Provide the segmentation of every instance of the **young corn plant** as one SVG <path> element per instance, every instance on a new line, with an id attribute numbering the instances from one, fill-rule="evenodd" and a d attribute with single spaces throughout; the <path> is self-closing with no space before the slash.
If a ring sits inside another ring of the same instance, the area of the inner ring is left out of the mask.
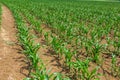
<path id="1" fill-rule="evenodd" d="M 53 76 L 53 74 L 48 75 L 48 71 L 47 73 L 46 69 L 40 69 L 42 70 L 37 70 L 36 72 L 31 74 L 32 78 L 27 78 L 24 80 L 50 80 Z"/>
<path id="2" fill-rule="evenodd" d="M 61 43 L 61 45 L 59 49 L 60 49 L 59 53 L 60 51 L 60 57 L 62 60 L 62 55 L 64 55 L 64 53 L 65 47 L 67 43 Z M 61 40 L 61 42 L 62 42 L 62 41 Z"/>
<path id="3" fill-rule="evenodd" d="M 36 22 L 35 25 L 34 29 L 35 33 L 39 36 L 38 37 L 42 36 L 42 33 L 43 31 L 41 27 L 39 22 Z"/>
<path id="4" fill-rule="evenodd" d="M 53 73 L 49 75 L 47 74 L 50 73 L 45 70 L 47 69 L 42 69 L 42 70 L 32 74 L 32 77 L 34 78 L 26 78 L 23 80 L 72 80 L 69 78 L 64 76 L 60 73 Z"/>
<path id="5" fill-rule="evenodd" d="M 69 50 L 66 48 L 64 48 L 64 52 L 65 60 L 65 65 L 68 66 L 68 69 L 70 72 L 71 64 L 70 65 L 72 58 L 74 55 L 74 53 L 73 53 Z"/>
<path id="6" fill-rule="evenodd" d="M 72 80 L 70 78 L 66 77 L 63 78 L 63 75 L 60 73 L 54 73 L 55 77 L 54 76 L 53 80 Z"/>
<path id="7" fill-rule="evenodd" d="M 46 43 L 47 43 L 48 46 L 49 43 L 49 36 L 47 31 L 44 35 Z"/>
<path id="8" fill-rule="evenodd" d="M 79 36 L 78 36 L 75 41 L 75 48 L 76 50 L 80 48 L 78 46 L 80 45 L 78 44 L 80 41 Z M 79 46 L 82 46 L 82 44 L 80 42 L 81 45 Z"/>
<path id="9" fill-rule="evenodd" d="M 99 69 L 97 67 L 91 71 L 89 71 L 89 65 L 90 61 L 87 57 L 87 59 L 83 61 L 78 59 L 77 60 L 76 62 L 72 62 L 72 66 L 73 66 L 75 70 L 76 80 L 80 80 L 78 79 L 83 80 L 98 80 L 98 78 L 96 78 L 98 75 L 97 70 Z M 76 71 L 77 71 L 77 72 L 76 73 Z"/>
<path id="10" fill-rule="evenodd" d="M 92 40 L 88 39 L 83 38 L 85 39 L 81 40 L 84 42 L 82 44 L 85 48 L 87 56 L 91 56 L 92 44 Z"/>
<path id="11" fill-rule="evenodd" d="M 30 48 L 26 51 L 29 52 L 29 56 L 28 56 L 32 63 L 32 67 L 36 72 L 38 68 L 39 58 L 37 54 L 37 52 L 40 46 L 38 43 L 37 45 L 31 46 L 28 47 Z"/>
<path id="12" fill-rule="evenodd" d="M 115 54 L 112 54 L 111 69 L 111 72 L 113 76 L 118 77 L 120 78 L 120 65 L 117 65 L 117 58 Z"/>
<path id="13" fill-rule="evenodd" d="M 58 40 L 57 37 L 52 36 L 52 40 L 51 45 L 53 49 L 56 53 L 57 55 L 58 53 L 58 58 L 61 58 L 60 48 L 62 47 L 61 44 L 62 46 L 61 41 L 62 40 Z"/>
<path id="14" fill-rule="evenodd" d="M 95 43 L 93 43 L 92 54 L 91 52 L 93 60 L 95 63 L 99 63 L 100 61 L 100 54 L 102 46 L 102 45 L 97 42 Z"/>
<path id="15" fill-rule="evenodd" d="M 120 41 L 114 41 L 113 44 L 115 48 L 115 52 L 114 53 L 119 56 L 120 56 Z M 120 39 L 120 38 L 119 37 L 119 39 Z"/>
<path id="16" fill-rule="evenodd" d="M 66 30 L 66 34 L 65 32 L 66 36 L 66 42 L 68 43 L 72 43 L 70 42 L 73 37 L 72 38 L 72 33 L 73 29 L 71 25 L 70 28 L 69 26 Z"/>

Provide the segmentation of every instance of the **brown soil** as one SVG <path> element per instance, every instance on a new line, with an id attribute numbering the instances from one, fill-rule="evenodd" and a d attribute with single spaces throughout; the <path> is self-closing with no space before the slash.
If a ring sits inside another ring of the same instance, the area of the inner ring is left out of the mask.
<path id="1" fill-rule="evenodd" d="M 10 11 L 7 7 L 3 6 L 2 7 L 2 19 L 1 23 L 0 36 L 0 80 L 21 80 L 26 77 L 25 76 L 25 75 L 22 71 L 21 73 L 21 69 L 25 66 L 23 61 L 24 61 L 25 56 L 24 58 L 23 54 L 20 53 L 20 46 L 19 46 L 15 43 L 17 42 L 16 31 L 15 26 L 14 19 L 11 12 Z"/>

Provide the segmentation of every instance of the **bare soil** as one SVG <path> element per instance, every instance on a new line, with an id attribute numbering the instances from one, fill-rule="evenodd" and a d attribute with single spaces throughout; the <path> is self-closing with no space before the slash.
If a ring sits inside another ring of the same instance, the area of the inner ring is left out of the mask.
<path id="1" fill-rule="evenodd" d="M 24 62 L 24 58 L 25 58 L 23 54 L 21 54 L 20 50 L 21 50 L 19 45 L 16 44 L 17 40 L 16 33 L 15 22 L 11 12 L 10 11 L 7 7 L 2 5 L 2 19 L 1 23 L 0 36 L 0 80 L 24 80 L 22 79 L 26 77 L 24 76 L 26 76 L 24 72 L 20 71 L 22 70 L 22 67 L 23 69 L 25 65 Z"/>

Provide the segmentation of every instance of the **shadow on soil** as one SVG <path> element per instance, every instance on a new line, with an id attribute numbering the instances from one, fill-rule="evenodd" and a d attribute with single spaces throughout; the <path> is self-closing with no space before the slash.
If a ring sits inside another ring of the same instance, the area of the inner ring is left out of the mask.
<path id="1" fill-rule="evenodd" d="M 13 58 L 15 61 L 21 63 L 20 68 L 21 66 L 20 71 L 20 73 L 24 75 L 25 77 L 29 77 L 30 75 L 31 70 L 30 67 L 30 63 L 27 59 L 25 55 L 22 53 L 22 49 L 16 48 L 12 48 L 15 50 L 17 50 L 17 53 L 23 55 L 21 57 Z"/>
<path id="2" fill-rule="evenodd" d="M 55 52 L 56 51 L 51 50 L 53 49 L 48 49 L 46 53 L 43 55 L 52 57 L 52 60 L 49 62 L 54 63 L 52 62 L 56 61 L 56 64 L 52 64 L 52 66 L 54 66 L 60 69 L 61 69 L 60 72 L 61 73 L 68 73 L 70 71 L 68 69 L 64 64 L 63 60 L 58 57 Z"/>

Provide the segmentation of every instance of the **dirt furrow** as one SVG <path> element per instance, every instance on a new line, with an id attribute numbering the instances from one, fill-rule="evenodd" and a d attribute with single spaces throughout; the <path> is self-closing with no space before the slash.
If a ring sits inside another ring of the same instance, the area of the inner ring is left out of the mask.
<path id="1" fill-rule="evenodd" d="M 2 6 L 2 19 L 1 23 L 0 36 L 0 80 L 22 80 L 25 76 L 24 72 L 21 72 L 21 70 L 25 65 L 23 61 L 24 61 L 24 55 L 20 53 L 20 46 L 19 46 L 16 44 L 15 43 L 17 42 L 16 31 L 14 20 L 14 19 L 11 12 L 10 11 L 6 6 Z"/>

